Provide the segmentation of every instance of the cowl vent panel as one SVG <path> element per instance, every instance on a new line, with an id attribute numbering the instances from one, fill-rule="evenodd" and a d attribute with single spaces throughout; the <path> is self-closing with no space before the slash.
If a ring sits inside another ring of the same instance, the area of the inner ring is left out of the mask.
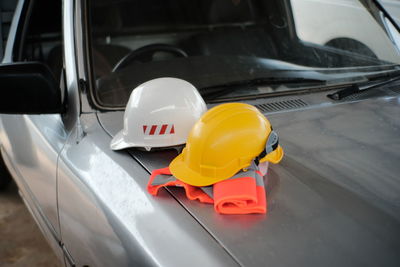
<path id="1" fill-rule="evenodd" d="M 307 103 L 300 99 L 293 99 L 289 100 L 286 100 L 273 102 L 255 105 L 261 112 L 275 112 L 284 110 L 297 109 L 307 107 L 308 105 Z"/>

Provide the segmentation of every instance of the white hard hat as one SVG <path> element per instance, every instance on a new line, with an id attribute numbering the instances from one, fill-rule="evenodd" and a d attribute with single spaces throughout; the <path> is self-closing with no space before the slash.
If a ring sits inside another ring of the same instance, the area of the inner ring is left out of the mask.
<path id="1" fill-rule="evenodd" d="M 185 144 L 188 135 L 192 127 L 207 109 L 205 102 L 194 86 L 190 83 L 181 79 L 173 78 L 157 78 L 144 83 L 135 88 L 132 92 L 124 114 L 124 129 L 115 135 L 110 144 L 111 149 L 118 150 L 130 147 L 142 147 L 149 151 L 151 148 L 170 147 Z"/>

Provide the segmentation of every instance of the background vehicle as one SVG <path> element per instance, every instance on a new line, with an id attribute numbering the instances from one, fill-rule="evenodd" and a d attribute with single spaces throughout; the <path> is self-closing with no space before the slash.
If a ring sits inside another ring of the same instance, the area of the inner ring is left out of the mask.
<path id="1" fill-rule="evenodd" d="M 119 1 L 99 0 L 29 1 L 20 0 L 17 5 L 0 72 L 0 82 L 4 94 L 0 99 L 0 145 L 2 158 L 15 180 L 28 207 L 56 254 L 66 265 L 87 266 L 264 266 L 339 266 L 369 265 L 399 266 L 400 249 L 399 166 L 399 69 L 396 48 L 382 23 L 383 17 L 375 5 L 362 9 L 365 15 L 370 15 L 379 27 L 370 31 L 379 31 L 392 57 L 378 53 L 374 56 L 352 47 L 331 47 L 298 39 L 296 21 L 293 17 L 294 1 L 181 1 L 173 0 Z M 266 114 L 279 134 L 286 156 L 282 163 L 271 168 L 265 182 L 269 205 L 268 216 L 221 216 L 214 213 L 212 207 L 187 201 L 181 191 L 174 189 L 163 190 L 160 196 L 155 198 L 146 193 L 146 187 L 150 170 L 167 166 L 177 152 L 172 150 L 147 152 L 132 149 L 116 153 L 108 147 L 112 138 L 122 127 L 124 107 L 132 90 L 139 84 L 151 78 L 173 76 L 187 80 L 195 85 L 211 107 L 221 102 L 238 101 L 253 104 Z M 336 101 L 325 96 L 346 88 L 346 96 Z"/>
<path id="2" fill-rule="evenodd" d="M 399 23 L 400 21 L 400 1 L 396 0 L 381 0 L 381 2 L 386 9 L 396 22 Z"/>
<path id="3" fill-rule="evenodd" d="M 374 19 L 371 15 L 365 12 L 365 7 L 360 1 L 346 0 L 297 0 L 292 1 L 297 33 L 301 40 L 313 43 L 339 48 L 351 47 L 355 51 L 375 57 L 398 63 L 398 49 L 392 46 L 391 40 L 387 38 L 387 34 L 383 32 L 381 27 Z"/>

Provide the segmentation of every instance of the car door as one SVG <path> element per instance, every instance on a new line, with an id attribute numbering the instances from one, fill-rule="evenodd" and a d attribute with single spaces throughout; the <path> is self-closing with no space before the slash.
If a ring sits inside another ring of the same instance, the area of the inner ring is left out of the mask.
<path id="1" fill-rule="evenodd" d="M 56 172 L 58 155 L 65 142 L 67 135 L 61 114 L 51 115 L 0 115 L 0 122 L 1 127 L 0 141 L 2 156 L 13 174 L 28 207 L 44 232 L 51 234 L 45 236 L 51 239 L 49 244 L 57 244 L 61 239 L 58 218 L 56 185 L 57 185 Z M 4 63 L 23 61 L 39 61 L 48 65 L 53 72 L 56 78 L 60 78 L 62 72 L 61 1 L 20 1 L 18 5 L 21 12 L 14 17 L 10 41 L 7 45 L 13 48 L 8 50 L 10 54 L 4 57 Z"/>

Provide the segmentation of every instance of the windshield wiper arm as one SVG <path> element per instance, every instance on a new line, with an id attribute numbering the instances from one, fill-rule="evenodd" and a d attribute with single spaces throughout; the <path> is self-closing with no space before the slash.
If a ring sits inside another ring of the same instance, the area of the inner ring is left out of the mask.
<path id="1" fill-rule="evenodd" d="M 328 94 L 327 97 L 332 99 L 335 100 L 340 100 L 348 96 L 361 92 L 380 87 L 393 82 L 397 80 L 400 80 L 400 76 L 398 76 L 382 81 L 371 81 L 366 84 L 354 84 L 344 89 L 343 89 L 331 94 Z"/>

